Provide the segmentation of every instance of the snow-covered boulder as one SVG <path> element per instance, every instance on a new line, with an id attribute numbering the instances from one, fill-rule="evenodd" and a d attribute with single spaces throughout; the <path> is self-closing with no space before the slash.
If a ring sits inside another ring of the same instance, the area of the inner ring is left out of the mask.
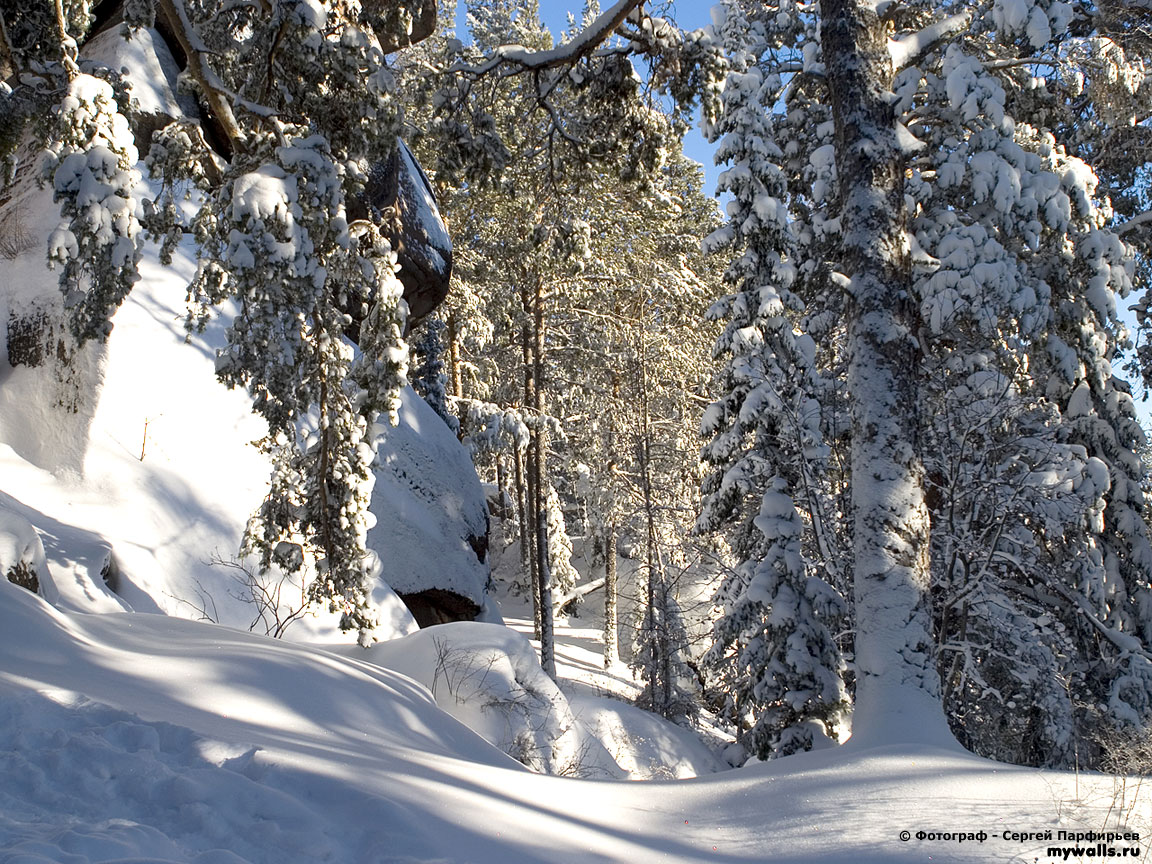
<path id="1" fill-rule="evenodd" d="M 34 527 L 20 515 L 6 508 L 0 507 L 0 576 L 53 602 L 57 594 L 48 566 L 42 542 Z"/>
<path id="2" fill-rule="evenodd" d="M 653 713 L 614 699 L 588 693 L 568 693 L 569 703 L 579 719 L 599 740 L 621 768 L 635 780 L 686 779 L 720 771 L 725 767 L 694 731 L 677 725 Z"/>
<path id="3" fill-rule="evenodd" d="M 490 573 L 488 555 L 488 517 L 484 493 L 468 453 L 439 416 L 409 387 L 402 392 L 398 426 L 388 428 L 379 447 L 379 462 L 370 510 L 377 519 L 366 541 L 382 562 L 382 578 L 402 597 L 421 626 L 480 617 L 490 621 L 498 618 L 487 594 Z"/>
<path id="4" fill-rule="evenodd" d="M 596 778 L 623 778 L 627 775 L 593 734 L 578 720 L 561 689 L 543 672 L 532 646 L 525 637 L 506 627 L 478 622 L 457 622 L 426 630 L 370 648 L 368 661 L 409 676 L 429 688 L 438 706 L 527 767 L 541 773 Z"/>
<path id="5" fill-rule="evenodd" d="M 0 441 L 6 442 L 24 459 L 51 472 L 77 473 L 81 471 L 106 353 L 105 346 L 95 341 L 79 347 L 69 331 L 57 272 L 46 269 L 46 240 L 59 225 L 61 214 L 50 189 L 39 186 L 36 171 L 24 171 L 0 193 L 0 250 L 4 276 L 0 281 Z M 19 157 L 32 160 L 39 158 L 29 142 L 21 150 Z"/>

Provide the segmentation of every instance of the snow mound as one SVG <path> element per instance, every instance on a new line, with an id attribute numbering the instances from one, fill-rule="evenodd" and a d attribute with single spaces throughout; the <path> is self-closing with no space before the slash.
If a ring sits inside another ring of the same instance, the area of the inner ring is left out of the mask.
<path id="1" fill-rule="evenodd" d="M 423 630 L 406 637 L 374 646 L 367 652 L 371 661 L 410 676 L 428 687 L 438 706 L 524 765 L 540 773 L 591 778 L 623 778 L 626 774 L 597 739 L 574 714 L 566 697 L 542 669 L 529 640 L 504 626 L 478 622 L 455 622 Z"/>
<path id="2" fill-rule="evenodd" d="M 57 593 L 49 572 L 42 542 L 33 525 L 14 511 L 0 506 L 0 577 L 26 588 L 50 600 L 54 599 Z"/>
<path id="3" fill-rule="evenodd" d="M 0 683 L 0 848 L 4 862 L 141 860 L 203 864 L 420 860 L 443 857 L 419 819 L 401 804 L 375 800 L 372 821 L 348 840 L 348 814 L 365 807 L 365 794 L 347 785 L 351 771 L 387 773 L 417 754 L 511 768 L 509 759 L 438 710 L 420 687 L 387 670 L 215 625 L 141 614 L 71 616 L 54 609 L 30 593 L 6 582 L 0 585 L 0 648 L 6 659 Z M 311 795 L 328 801 L 327 809 L 312 806 Z M 323 754 L 344 753 L 334 763 Z M 343 759 L 356 765 L 341 769 Z"/>
<path id="4" fill-rule="evenodd" d="M 568 699 L 576 716 L 598 739 L 620 767 L 634 780 L 666 780 L 691 778 L 716 772 L 725 768 L 694 732 L 676 725 L 652 713 L 614 699 L 569 693 Z"/>
<path id="5" fill-rule="evenodd" d="M 583 782 L 531 773 L 438 708 L 424 686 L 377 665 L 389 644 L 364 651 L 345 646 L 346 657 L 215 625 L 145 614 L 78 615 L 60 612 L 26 590 L 0 580 L 0 846 L 3 864 L 147 861 L 153 864 L 313 864 L 324 861 L 364 864 L 508 864 L 707 862 L 803 864 L 904 864 L 931 859 L 962 864 L 1039 858 L 1052 843 L 1012 839 L 1005 833 L 1116 828 L 1114 778 L 1015 768 L 929 747 L 831 748 L 682 783 Z M 394 644 L 429 642 L 437 630 L 473 631 L 463 644 L 483 644 L 481 624 L 457 624 L 422 632 Z M 985 842 L 916 838 L 918 832 L 983 831 L 990 835 Z M 1143 834 L 1151 823 L 1146 800 L 1124 812 L 1123 824 Z"/>

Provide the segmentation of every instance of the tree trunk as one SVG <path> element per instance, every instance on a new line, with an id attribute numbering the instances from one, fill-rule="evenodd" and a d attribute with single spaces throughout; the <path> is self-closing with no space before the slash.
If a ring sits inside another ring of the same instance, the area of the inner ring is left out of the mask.
<path id="1" fill-rule="evenodd" d="M 618 531 L 617 526 L 618 508 L 617 485 L 617 449 L 620 439 L 619 418 L 622 409 L 621 394 L 621 377 L 615 368 L 610 373 L 612 408 L 608 413 L 608 433 L 606 441 L 608 456 L 606 469 L 604 529 L 605 535 L 604 663 L 606 668 L 619 661 L 618 583 L 617 564 Z M 615 310 L 617 317 L 623 317 L 618 305 Z"/>
<path id="2" fill-rule="evenodd" d="M 516 447 L 513 451 L 515 498 L 519 531 L 521 568 L 522 577 L 532 589 L 533 583 L 531 577 L 531 564 L 528 546 L 529 528 L 524 464 L 525 458 L 525 450 Z"/>
<path id="3" fill-rule="evenodd" d="M 651 458 L 651 427 L 648 404 L 645 348 L 642 336 L 637 339 L 637 372 L 639 423 L 637 440 L 638 460 L 646 530 L 646 569 L 647 573 L 645 626 L 647 646 L 647 681 L 650 694 L 651 710 L 667 718 L 671 707 L 669 668 L 670 664 L 663 562 L 660 553 L 656 518 L 656 505 L 652 481 Z"/>
<path id="4" fill-rule="evenodd" d="M 605 528 L 605 586 L 604 609 L 604 667 L 609 668 L 619 660 L 618 611 L 617 600 L 617 532 L 614 524 L 607 524 Z"/>
<path id="5" fill-rule="evenodd" d="M 929 518 L 924 496 L 924 471 L 919 452 L 917 375 L 921 360 L 917 340 L 917 310 L 912 296 L 904 196 L 904 167 L 890 97 L 894 74 L 885 29 L 872 3 L 861 0 L 823 0 L 821 41 L 835 124 L 837 173 L 840 182 L 842 239 L 839 269 L 850 279 L 848 391 L 852 399 L 852 492 L 855 524 L 856 694 L 853 735 L 856 746 L 890 742 L 952 743 L 940 703 L 929 610 Z"/>
<path id="6" fill-rule="evenodd" d="M 535 445 L 537 433 L 531 432 L 525 455 L 526 463 L 526 484 L 524 530 L 521 541 L 523 553 L 526 557 L 531 585 L 531 593 L 533 605 L 534 637 L 539 640 L 542 634 L 542 619 L 540 603 L 541 589 L 539 558 L 536 552 L 537 515 L 539 498 L 538 491 L 539 474 L 536 463 L 537 449 Z M 524 315 L 521 331 L 521 343 L 524 374 L 524 405 L 527 410 L 536 406 L 536 364 L 533 357 L 534 342 L 531 330 L 532 311 L 531 298 L 527 288 L 521 286 L 521 299 Z"/>
<path id="7" fill-rule="evenodd" d="M 552 583 L 548 555 L 547 503 L 544 490 L 547 479 L 547 430 L 543 419 L 546 412 L 544 373 L 545 334 L 543 311 L 543 280 L 536 278 L 533 302 L 534 364 L 536 423 L 534 439 L 536 482 L 535 486 L 536 512 L 536 555 L 538 559 L 541 663 L 544 670 L 551 678 L 556 679 L 552 599 Z"/>
<path id="8" fill-rule="evenodd" d="M 2 10 L 0 10 L 0 81 L 5 81 L 14 75 L 16 71 L 15 60 Z"/>
<path id="9" fill-rule="evenodd" d="M 452 395 L 458 398 L 463 396 L 458 326 L 455 312 L 449 314 L 447 324 L 449 378 Z"/>

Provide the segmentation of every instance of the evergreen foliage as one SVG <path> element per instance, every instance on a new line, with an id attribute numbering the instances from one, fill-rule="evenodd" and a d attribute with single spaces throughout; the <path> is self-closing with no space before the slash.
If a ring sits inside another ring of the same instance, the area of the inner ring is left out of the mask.
<path id="1" fill-rule="evenodd" d="M 916 410 L 911 426 L 892 440 L 914 455 L 909 482 L 931 517 L 926 593 L 932 601 L 931 635 L 943 698 L 955 732 L 976 751 L 1011 761 L 1060 764 L 1091 757 L 1094 725 L 1148 725 L 1148 589 L 1152 573 L 1138 453 L 1143 443 L 1127 385 L 1111 371 L 1129 340 L 1116 303 L 1130 292 L 1143 247 L 1128 227 L 1134 197 L 1110 149 L 1142 110 L 1145 43 L 1083 3 L 987 3 L 964 10 L 924 2 L 890 5 L 880 21 L 857 9 L 834 25 L 798 3 L 753 4 L 726 3 L 712 33 L 730 63 L 720 116 L 711 129 L 733 198 L 727 224 L 708 244 L 733 256 L 727 279 L 740 290 L 715 310 L 728 323 L 716 350 L 725 360 L 721 398 L 705 414 L 706 461 L 714 466 L 704 486 L 703 531 L 730 524 L 738 566 L 720 594 L 724 605 L 711 658 L 722 676 L 759 645 L 758 627 L 789 619 L 776 645 L 829 621 L 827 608 L 798 611 L 792 602 L 767 603 L 754 575 L 780 571 L 779 532 L 756 536 L 757 510 L 767 499 L 793 501 L 799 521 L 778 520 L 831 587 L 847 589 L 855 567 L 855 680 L 859 682 L 861 641 L 875 625 L 860 606 L 877 592 L 861 580 L 863 516 L 876 500 L 862 490 L 860 472 L 881 470 L 860 433 L 885 427 L 845 423 L 844 406 L 876 416 L 872 359 L 850 387 L 848 373 L 869 348 L 859 339 L 868 327 L 888 352 L 911 332 L 916 336 L 904 372 Z M 847 31 L 871 40 L 874 27 L 886 32 L 886 50 L 868 74 L 894 94 L 890 115 L 853 127 L 837 107 L 851 76 L 823 55 Z M 889 253 L 852 198 L 866 172 L 845 172 L 847 149 L 864 147 L 875 170 L 900 172 L 897 241 Z M 832 710 L 838 688 L 795 715 L 780 712 L 789 702 L 769 687 L 763 700 L 750 699 L 758 724 L 780 735 Z M 865 303 L 869 254 L 915 303 L 902 323 Z M 764 652 L 746 674 L 780 682 L 780 650 Z M 824 676 L 840 674 L 834 645 L 808 652 Z M 1126 157 L 1143 165 L 1147 149 Z M 926 672 L 924 693 L 937 692 Z"/>

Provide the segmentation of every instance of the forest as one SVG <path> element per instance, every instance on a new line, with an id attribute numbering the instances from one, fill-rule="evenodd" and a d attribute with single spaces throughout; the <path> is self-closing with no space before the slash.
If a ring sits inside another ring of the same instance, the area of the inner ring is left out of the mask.
<path id="1" fill-rule="evenodd" d="M 792 783 L 776 824 L 791 852 L 741 834 L 726 860 L 912 861 L 932 850 L 896 832 L 977 834 L 1007 805 L 1042 856 L 1130 854 L 1152 822 L 1138 779 L 1152 772 L 1152 555 L 1146 397 L 1152 382 L 1152 6 L 1143 0 L 721 0 L 709 10 L 638 0 L 571 8 L 535 0 L 0 0 L 0 572 L 0 726 L 19 739 L 0 763 L 0 847 L 19 861 L 521 861 L 577 861 L 582 829 L 603 860 L 706 860 L 719 806 L 756 781 Z M 619 796 L 620 813 L 663 813 L 642 839 L 606 820 L 548 828 L 547 851 L 521 840 L 469 839 L 481 822 L 416 831 L 450 774 L 513 825 L 534 795 L 555 820 L 564 794 Z M 658 805 L 655 791 L 569 793 L 505 778 L 507 762 L 559 777 L 692 781 Z M 317 848 L 296 844 L 293 809 L 319 794 L 387 809 L 383 840 L 333 808 L 313 816 Z M 840 811 L 821 781 L 845 794 L 892 788 L 826 846 L 801 825 Z M 1032 849 L 995 833 L 944 860 L 1018 860 Z M 1113 852 L 1052 852 L 1055 825 L 1109 844 Z M 206 816 L 211 788 L 235 805 L 234 825 Z M 116 765 L 131 762 L 152 792 L 118 786 Z M 92 800 L 65 806 L 53 764 Z M 357 728 L 381 737 L 341 770 Z M 687 142 L 716 166 L 714 195 Z M 930 776 L 962 784 L 935 801 Z M 1107 785 L 1080 795 L 1085 770 Z M 268 812 L 268 842 L 248 835 Z"/>

